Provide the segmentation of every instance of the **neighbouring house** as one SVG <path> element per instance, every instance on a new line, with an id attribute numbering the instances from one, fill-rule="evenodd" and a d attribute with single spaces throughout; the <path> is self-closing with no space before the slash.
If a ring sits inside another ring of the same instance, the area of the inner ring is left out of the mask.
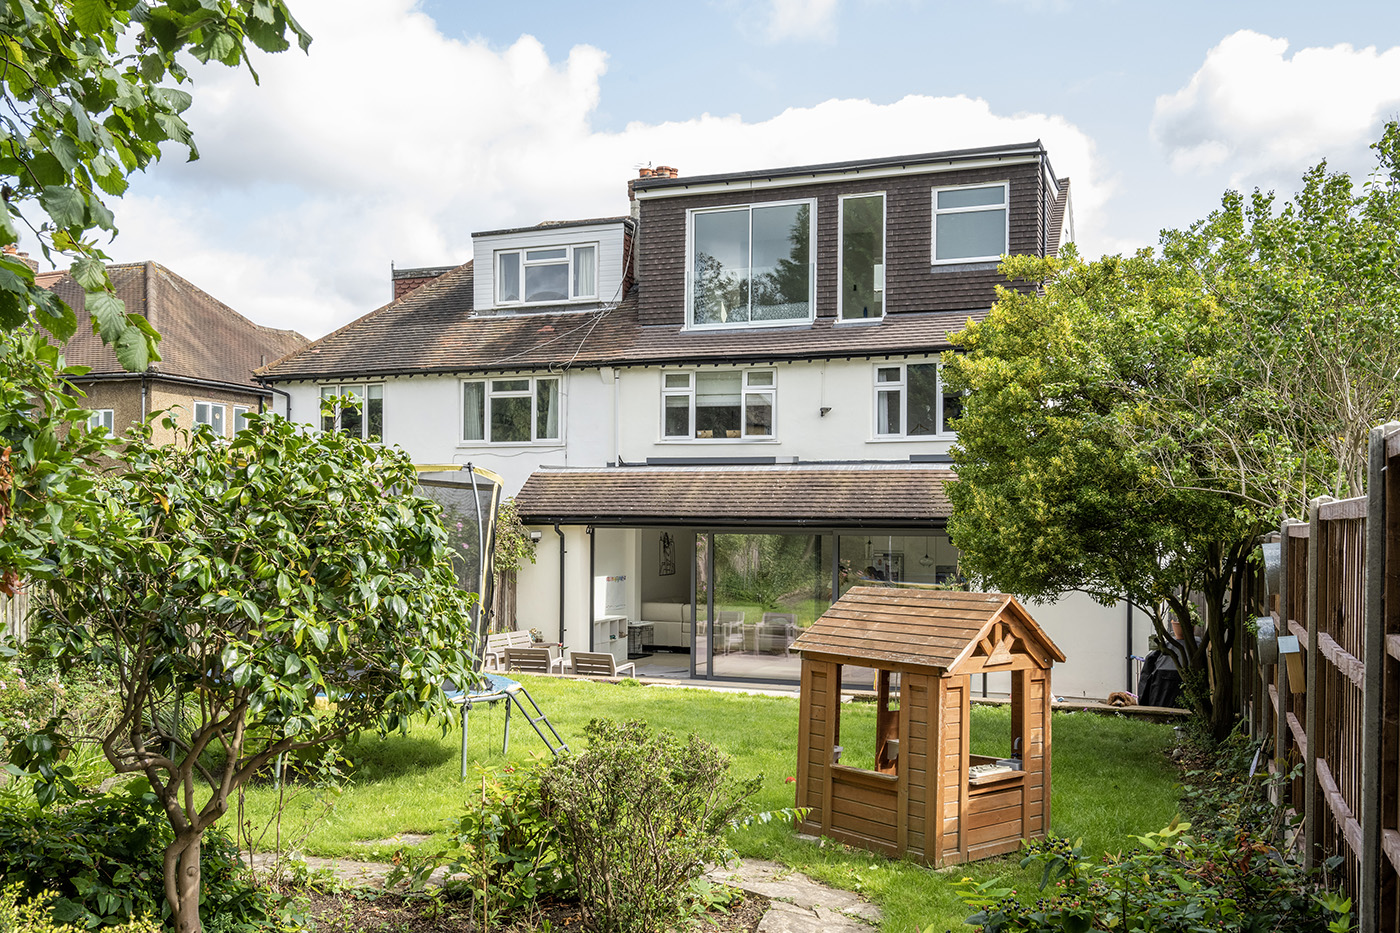
<path id="1" fill-rule="evenodd" d="M 91 319 L 84 305 L 84 291 L 66 270 L 36 274 L 38 283 L 59 295 L 77 313 L 77 332 L 64 347 L 66 361 L 91 368 L 76 384 L 86 394 L 92 425 L 117 434 L 156 411 L 170 410 L 180 428 L 208 424 L 216 434 L 230 435 L 242 427 L 246 414 L 271 410 L 287 415 L 287 395 L 255 380 L 254 371 L 308 345 L 308 339 L 297 332 L 257 325 L 179 275 L 156 262 L 108 265 L 109 280 L 129 311 L 141 313 L 162 336 L 158 348 L 161 359 L 142 372 L 127 372 L 92 329 Z M 175 433 L 157 423 L 152 430 L 156 441 L 171 441 Z"/>
<path id="2" fill-rule="evenodd" d="M 958 552 L 946 534 L 950 456 L 961 399 L 942 390 L 938 365 L 951 335 L 991 306 L 1002 254 L 1051 254 L 1073 237 L 1068 180 L 1056 176 L 1042 144 L 1035 143 L 702 176 L 646 169 L 627 185 L 631 211 L 620 216 L 475 233 L 472 261 L 450 269 L 403 270 L 415 287 L 395 290 L 396 300 L 262 371 L 262 378 L 290 393 L 295 416 L 309 421 L 321 397 L 349 395 L 376 407 L 375 423 L 354 404 L 323 425 L 382 437 L 424 464 L 474 464 L 501 473 L 523 519 L 538 534 L 537 562 L 520 571 L 517 619 L 497 622 L 536 629 L 576 650 L 645 653 L 692 678 L 797 681 L 801 663 L 788 649 L 796 635 L 854 583 L 934 584 L 958 581 Z M 1100 696 L 1129 686 L 1130 654 L 1144 652 L 1149 624 L 1126 609 L 1072 597 L 1031 610 L 1068 657 L 1055 679 L 1060 694 Z M 994 678 L 973 687 L 1005 693 Z"/>

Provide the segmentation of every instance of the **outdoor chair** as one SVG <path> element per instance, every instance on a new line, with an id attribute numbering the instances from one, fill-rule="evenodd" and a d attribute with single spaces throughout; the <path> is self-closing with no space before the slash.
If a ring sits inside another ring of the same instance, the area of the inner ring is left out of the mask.
<path id="1" fill-rule="evenodd" d="M 636 677 L 635 664 L 631 661 L 619 665 L 612 654 L 604 652 L 590 652 L 576 651 L 571 653 L 571 669 L 573 674 L 578 675 L 613 677 L 619 676 Z"/>
<path id="2" fill-rule="evenodd" d="M 563 657 L 555 658 L 549 648 L 508 648 L 504 649 L 505 670 L 530 673 L 557 673 L 562 672 Z"/>
<path id="3" fill-rule="evenodd" d="M 503 671 L 507 669 L 504 665 L 504 651 L 509 648 L 528 648 L 533 647 L 533 639 L 529 631 L 510 631 L 488 634 L 485 649 L 483 653 L 483 670 Z"/>
<path id="4" fill-rule="evenodd" d="M 765 612 L 756 629 L 756 646 L 759 653 L 772 654 L 787 654 L 789 647 L 796 636 L 796 613 L 782 612 Z"/>

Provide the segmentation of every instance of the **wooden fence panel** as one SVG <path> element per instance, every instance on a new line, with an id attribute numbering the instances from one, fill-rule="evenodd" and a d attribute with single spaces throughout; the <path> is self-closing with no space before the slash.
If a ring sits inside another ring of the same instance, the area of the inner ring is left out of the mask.
<path id="1" fill-rule="evenodd" d="M 1276 663 L 1265 663 L 1258 644 L 1246 631 L 1239 658 L 1250 687 L 1241 691 L 1241 702 L 1264 706 L 1245 718 L 1254 736 L 1273 740 L 1273 770 L 1291 772 L 1301 762 L 1304 774 L 1280 789 L 1278 803 L 1304 818 L 1304 831 L 1297 841 L 1304 864 L 1317 865 L 1335 856 L 1342 859 L 1341 881 L 1356 907 L 1360 933 L 1400 933 L 1400 424 L 1392 423 L 1372 431 L 1369 472 L 1372 482 L 1367 496 L 1339 501 L 1323 498 L 1312 503 L 1308 523 L 1285 521 L 1280 530 L 1280 571 L 1276 594 L 1256 583 L 1251 589 L 1257 614 L 1273 616 L 1278 636 L 1297 636 L 1305 679 L 1300 686 L 1281 653 Z"/>
<path id="2" fill-rule="evenodd" d="M 20 643 L 26 642 L 28 635 L 28 622 L 27 618 L 30 606 L 30 590 L 26 587 L 13 596 L 0 595 L 0 624 L 3 628 L 3 635 Z"/>

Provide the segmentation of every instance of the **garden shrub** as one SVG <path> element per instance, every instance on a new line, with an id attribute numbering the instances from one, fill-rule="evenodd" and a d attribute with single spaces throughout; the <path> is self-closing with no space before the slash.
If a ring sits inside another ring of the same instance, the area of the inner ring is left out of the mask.
<path id="1" fill-rule="evenodd" d="M 62 793 L 52 806 L 44 806 L 18 790 L 8 790 L 0 799 L 0 876 L 19 885 L 24 898 L 50 895 L 53 921 L 83 927 L 130 923 L 144 917 L 160 918 L 168 913 L 163 884 L 162 858 L 172 834 L 158 800 L 142 778 L 119 785 L 107 794 Z M 237 849 L 225 833 L 207 832 L 202 849 L 203 881 L 201 908 L 209 933 L 296 929 L 301 922 L 283 898 L 254 884 L 239 862 Z"/>
<path id="2" fill-rule="evenodd" d="M 55 892 L 43 892 L 31 899 L 22 900 L 23 885 L 15 882 L 0 890 L 0 929 L 9 933 L 84 933 L 86 927 L 56 923 L 52 918 L 52 903 L 56 897 Z M 119 925 L 105 927 L 111 933 L 162 933 L 160 922 L 147 918 L 133 919 Z"/>
<path id="3" fill-rule="evenodd" d="M 1198 736 L 1185 747 L 1186 758 L 1205 767 L 1187 769 L 1183 805 L 1193 822 L 1176 821 L 1161 831 L 1130 837 L 1134 845 L 1125 851 L 1090 860 L 1068 840 L 1053 838 L 1028 843 L 1021 865 L 1041 869 L 1041 891 L 1033 901 L 991 881 L 979 885 L 964 878 L 959 895 L 978 912 L 967 920 L 990 933 L 1069 933 L 1092 930 L 1159 930 L 1189 933 L 1212 931 L 1299 933 L 1326 930 L 1338 933 L 1352 929 L 1351 901 L 1327 889 L 1327 874 L 1338 862 L 1330 859 L 1321 871 L 1307 872 L 1292 857 L 1287 840 L 1296 828 L 1268 798 L 1269 779 L 1262 769 L 1254 769 L 1257 746 L 1238 736 L 1218 745 Z"/>
<path id="4" fill-rule="evenodd" d="M 576 879 L 584 925 L 597 933 L 651 933 L 668 927 L 682 913 L 706 862 L 726 861 L 730 854 L 722 835 L 747 798 L 758 790 L 762 778 L 737 783 L 728 777 L 729 760 L 721 751 L 693 735 L 682 740 L 666 732 L 648 733 L 645 723 L 595 720 L 587 727 L 588 750 L 556 759 L 544 772 L 542 787 L 543 814 L 558 827 L 562 858 Z"/>
<path id="5" fill-rule="evenodd" d="M 429 857 L 399 858 L 399 869 L 390 880 L 391 885 L 406 879 L 416 888 L 421 888 L 435 869 L 447 867 L 449 891 L 466 891 L 479 901 L 482 913 L 521 908 L 546 895 L 569 896 L 575 892 L 574 877 L 561 857 L 557 825 L 542 813 L 541 783 L 546 763 L 537 760 L 525 765 L 509 766 L 500 771 L 480 769 L 480 793 L 477 801 L 469 802 L 462 817 L 451 827 L 446 848 Z"/>

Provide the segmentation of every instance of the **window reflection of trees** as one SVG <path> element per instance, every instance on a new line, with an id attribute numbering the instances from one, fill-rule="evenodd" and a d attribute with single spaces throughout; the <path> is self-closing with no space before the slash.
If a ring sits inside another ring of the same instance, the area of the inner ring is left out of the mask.
<path id="1" fill-rule="evenodd" d="M 811 232 L 811 207 L 807 204 L 750 209 L 751 269 L 724 263 L 722 258 L 696 244 L 693 273 L 693 303 L 692 320 L 697 324 L 725 323 L 802 318 L 810 316 L 811 282 L 810 236 Z M 783 237 L 763 237 L 764 215 L 790 212 L 792 218 Z"/>

